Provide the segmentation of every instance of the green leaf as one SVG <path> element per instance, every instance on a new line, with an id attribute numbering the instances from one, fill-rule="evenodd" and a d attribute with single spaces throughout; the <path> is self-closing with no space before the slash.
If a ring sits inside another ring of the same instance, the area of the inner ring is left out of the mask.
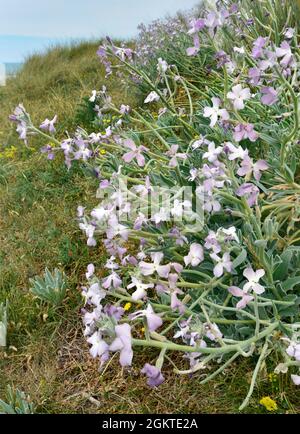
<path id="1" fill-rule="evenodd" d="M 247 257 L 247 251 L 244 249 L 243 249 L 236 259 L 233 262 L 233 267 L 234 269 L 238 267 L 240 265 L 246 261 Z"/>
<path id="2" fill-rule="evenodd" d="M 300 276 L 296 276 L 288 279 L 284 282 L 282 284 L 282 288 L 286 291 L 293 290 L 293 289 L 296 285 L 300 284 Z"/>

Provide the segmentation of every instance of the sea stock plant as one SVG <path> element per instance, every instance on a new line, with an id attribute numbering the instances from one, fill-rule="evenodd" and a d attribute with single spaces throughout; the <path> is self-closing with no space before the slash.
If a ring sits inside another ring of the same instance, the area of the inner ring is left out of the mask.
<path id="1" fill-rule="evenodd" d="M 251 1 L 210 3 L 211 9 L 203 8 L 203 15 L 192 19 L 178 43 L 192 69 L 185 76 L 179 66 L 161 58 L 156 59 L 156 77 L 147 72 L 134 49 L 115 45 L 108 37 L 99 48 L 98 55 L 108 74 L 121 73 L 148 90 L 142 108 L 134 109 L 127 105 L 115 106 L 106 88 L 92 94 L 100 121 L 109 113 L 111 121 L 104 131 L 89 133 L 78 127 L 73 137 L 55 138 L 57 117 L 43 121 L 39 128 L 34 126 L 24 107 L 20 104 L 11 117 L 22 139 L 27 142 L 29 136 L 38 134 L 48 142 L 41 150 L 52 160 L 58 152 L 63 152 L 68 169 L 74 160 L 81 160 L 99 179 L 98 206 L 90 211 L 81 204 L 78 208 L 79 225 L 92 249 L 100 239 L 108 253 L 104 277 L 99 277 L 97 264 L 89 264 L 86 274 L 87 283 L 82 292 L 85 302 L 83 311 L 84 333 L 91 347 L 90 352 L 104 366 L 113 353 L 119 352 L 121 367 L 131 367 L 134 347 L 155 348 L 158 353 L 156 364 L 146 363 L 141 370 L 152 388 L 164 382 L 164 363 L 167 359 L 179 375 L 208 372 L 201 383 L 205 383 L 224 371 L 241 357 L 252 358 L 256 363 L 248 393 L 240 409 L 247 407 L 262 368 L 268 359 L 281 359 L 275 373 L 290 373 L 293 384 L 300 385 L 300 331 L 299 308 L 300 299 L 299 192 L 299 36 L 293 3 L 279 0 Z M 182 371 L 171 356 L 180 352 L 188 366 Z M 209 85 L 205 85 L 205 70 L 209 76 Z M 200 82 L 198 69 L 202 68 Z"/>

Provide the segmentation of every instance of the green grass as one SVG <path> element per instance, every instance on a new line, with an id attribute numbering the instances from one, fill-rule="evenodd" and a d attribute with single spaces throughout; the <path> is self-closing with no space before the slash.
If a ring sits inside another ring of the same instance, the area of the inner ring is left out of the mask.
<path id="1" fill-rule="evenodd" d="M 76 209 L 79 204 L 97 204 L 94 193 L 97 182 L 76 165 L 68 172 L 61 159 L 50 162 L 37 152 L 26 151 L 19 152 L 14 160 L 0 160 L 0 302 L 8 299 L 9 309 L 8 348 L 0 353 L 0 398 L 4 398 L 7 384 L 24 391 L 30 397 L 40 413 L 49 413 L 236 413 L 249 387 L 253 362 L 243 360 L 208 385 L 200 386 L 201 373 L 192 379 L 174 376 L 171 366 L 165 366 L 166 381 L 158 390 L 149 390 L 137 367 L 147 360 L 142 350 L 135 356 L 133 368 L 128 372 L 120 372 L 116 355 L 101 375 L 98 369 L 98 362 L 91 359 L 82 332 L 80 312 L 82 305 L 80 285 L 84 283 L 84 275 L 87 264 L 94 262 L 99 269 L 105 259 L 101 246 L 94 249 L 87 248 L 85 238 L 78 229 L 76 218 Z M 82 44 L 77 47 L 55 48 L 43 56 L 32 56 L 14 81 L 12 79 L 0 94 L 1 103 L 0 116 L 1 120 L 2 145 L 18 145 L 20 150 L 25 148 L 17 140 L 13 127 L 5 120 L 16 104 L 22 101 L 35 120 L 40 121 L 57 113 L 62 122 L 62 130 L 75 128 L 73 121 L 78 106 L 94 87 L 98 89 L 105 83 L 103 72 L 95 54 L 97 43 Z M 273 372 L 269 367 L 264 369 L 250 406 L 245 411 L 249 413 L 265 413 L 266 411 L 259 403 L 260 397 L 269 395 L 277 401 L 280 413 L 299 412 L 300 402 L 286 375 L 273 383 L 268 380 L 268 372 Z M 62 306 L 55 309 L 36 299 L 30 291 L 29 279 L 44 272 L 45 266 L 50 269 L 59 268 L 66 273 L 68 280 L 67 296 Z M 119 84 L 112 79 L 107 84 L 111 94 L 121 102 L 134 104 L 134 97 L 122 93 Z M 177 366 L 183 366 L 184 360 L 178 355 Z M 42 144 L 35 140 L 34 147 L 39 148 Z M 156 355 L 153 351 L 153 361 Z"/>

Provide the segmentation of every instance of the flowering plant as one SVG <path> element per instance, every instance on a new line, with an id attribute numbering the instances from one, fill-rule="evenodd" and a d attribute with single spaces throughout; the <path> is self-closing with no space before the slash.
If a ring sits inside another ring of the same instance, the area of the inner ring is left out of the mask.
<path id="1" fill-rule="evenodd" d="M 300 382 L 297 370 L 300 366 L 299 315 L 300 261 L 298 196 L 299 90 L 297 28 L 290 26 L 294 19 L 279 0 L 265 1 L 267 12 L 277 24 L 276 31 L 247 17 L 247 7 L 227 1 L 191 21 L 189 27 L 178 40 L 186 58 L 195 58 L 203 67 L 213 69 L 214 85 L 206 88 L 182 73 L 178 65 L 158 57 L 155 80 L 133 49 L 117 46 L 108 38 L 97 52 L 109 75 L 116 67 L 147 90 L 142 109 L 135 109 L 124 104 L 119 108 L 114 105 L 105 88 L 92 94 L 100 117 L 109 112 L 117 116 L 105 132 L 89 134 L 79 127 L 73 136 L 60 141 L 54 137 L 56 117 L 43 122 L 39 129 L 33 126 L 23 106 L 19 106 L 12 117 L 22 140 L 27 140 L 28 133 L 40 134 L 56 145 L 42 148 L 51 160 L 57 152 L 63 152 L 67 167 L 76 159 L 90 166 L 99 180 L 99 205 L 89 212 L 82 206 L 78 207 L 79 225 L 91 247 L 102 241 L 108 253 L 104 278 L 99 278 L 96 264 L 89 264 L 86 275 L 87 283 L 82 292 L 84 297 L 83 322 L 92 357 L 99 358 L 102 367 L 114 353 L 119 352 L 121 367 L 131 366 L 135 347 L 152 347 L 159 351 L 155 365 L 148 363 L 141 370 L 150 386 L 159 386 L 164 380 L 163 363 L 168 358 L 177 374 L 194 374 L 215 362 L 220 365 L 201 382 L 209 381 L 240 357 L 258 356 L 249 391 L 240 409 L 249 403 L 262 364 L 275 351 L 285 360 L 277 369 L 280 373 L 295 368 L 292 380 L 298 386 Z M 181 371 L 170 357 L 173 352 L 182 353 L 188 364 L 187 369 Z M 244 44 L 228 49 L 229 33 L 243 35 Z M 211 53 L 214 65 L 207 65 L 206 50 Z M 289 19 L 281 26 L 281 9 Z M 262 35 L 256 36 L 261 27 Z"/>

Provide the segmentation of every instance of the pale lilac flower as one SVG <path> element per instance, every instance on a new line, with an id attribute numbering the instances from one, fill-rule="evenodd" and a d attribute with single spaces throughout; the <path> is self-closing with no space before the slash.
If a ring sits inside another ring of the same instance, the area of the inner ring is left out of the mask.
<path id="1" fill-rule="evenodd" d="M 262 175 L 261 172 L 262 171 L 268 170 L 269 166 L 266 162 L 265 160 L 260 160 L 255 163 L 253 161 L 247 154 L 242 161 L 240 169 L 237 172 L 238 175 L 243 177 L 244 176 L 250 177 L 253 171 L 254 178 L 258 181 L 259 181 Z"/>
<path id="2" fill-rule="evenodd" d="M 298 361 L 300 362 L 300 343 L 295 342 L 291 341 L 290 340 L 290 344 L 286 351 L 289 356 L 294 358 Z"/>
<path id="3" fill-rule="evenodd" d="M 248 88 L 242 88 L 242 84 L 238 84 L 232 88 L 232 91 L 228 92 L 227 97 L 229 99 L 233 101 L 233 105 L 236 110 L 240 110 L 244 108 L 245 107 L 244 102 L 246 100 L 250 99 L 251 97 L 250 89 Z"/>
<path id="4" fill-rule="evenodd" d="M 208 150 L 207 152 L 203 154 L 203 158 L 208 160 L 209 162 L 213 163 L 218 160 L 218 156 L 223 152 L 223 147 L 215 147 L 215 143 L 214 142 L 210 142 L 208 146 Z"/>
<path id="5" fill-rule="evenodd" d="M 283 41 L 280 46 L 281 47 L 277 47 L 275 51 L 277 57 L 282 59 L 280 62 L 280 63 L 284 68 L 288 67 L 291 62 L 292 64 L 293 58 L 293 57 L 290 45 L 289 44 L 287 41 Z"/>
<path id="6" fill-rule="evenodd" d="M 144 102 L 145 104 L 150 103 L 154 101 L 156 102 L 160 100 L 160 96 L 154 91 L 152 91 L 146 98 Z"/>
<path id="7" fill-rule="evenodd" d="M 87 339 L 87 342 L 92 345 L 91 350 L 90 348 L 90 353 L 93 358 L 99 357 L 106 356 L 105 358 L 108 358 L 109 347 L 107 343 L 102 339 L 101 333 L 97 331 L 91 337 Z"/>
<path id="8" fill-rule="evenodd" d="M 130 139 L 128 139 L 124 141 L 124 145 L 131 150 L 131 151 L 125 154 L 122 158 L 126 163 L 130 163 L 135 158 L 137 162 L 140 167 L 143 167 L 145 164 L 145 158 L 142 153 L 148 151 L 148 150 L 145 146 L 141 146 L 137 147 L 135 143 Z"/>
<path id="9" fill-rule="evenodd" d="M 172 158 L 171 159 L 169 163 L 170 168 L 171 167 L 176 167 L 178 166 L 178 162 L 177 159 L 187 160 L 187 154 L 185 153 L 178 153 L 179 145 L 172 145 L 169 151 L 166 152 L 166 155 Z"/>
<path id="10" fill-rule="evenodd" d="M 205 27 L 205 20 L 203 19 L 193 19 L 190 24 L 191 26 L 189 30 L 188 29 L 188 34 L 192 35 L 199 32 L 200 31 Z"/>
<path id="11" fill-rule="evenodd" d="M 256 58 L 262 57 L 262 56 L 264 53 L 263 49 L 265 46 L 267 42 L 268 38 L 264 38 L 260 36 L 254 41 L 253 45 L 252 54 L 253 58 L 258 59 Z"/>
<path id="12" fill-rule="evenodd" d="M 87 267 L 86 277 L 88 280 L 94 275 L 95 271 L 95 266 L 93 264 L 89 264 Z"/>
<path id="13" fill-rule="evenodd" d="M 252 142 L 255 142 L 258 138 L 258 134 L 254 129 L 254 128 L 253 124 L 240 124 L 235 127 L 233 135 L 235 142 L 239 142 L 243 140 L 248 139 Z"/>
<path id="14" fill-rule="evenodd" d="M 261 99 L 261 102 L 266 105 L 270 106 L 276 103 L 278 99 L 278 92 L 272 87 L 262 87 L 261 90 L 261 92 L 263 95 Z"/>
<path id="15" fill-rule="evenodd" d="M 296 386 L 300 386 L 300 375 L 293 375 L 292 373 L 291 378 L 293 382 Z"/>
<path id="16" fill-rule="evenodd" d="M 103 311 L 105 314 L 113 318 L 117 321 L 119 321 L 122 317 L 124 315 L 125 311 L 122 307 L 118 307 L 110 304 L 106 304 L 103 310 Z"/>
<path id="17" fill-rule="evenodd" d="M 284 34 L 287 39 L 291 39 L 293 38 L 295 33 L 295 29 L 293 28 L 288 28 L 285 32 Z"/>
<path id="18" fill-rule="evenodd" d="M 273 67 L 277 62 L 277 60 L 275 52 L 269 50 L 265 52 L 266 58 L 262 60 L 258 63 L 258 67 L 261 71 L 265 71 L 270 68 L 274 68 Z"/>
<path id="19" fill-rule="evenodd" d="M 126 105 L 122 104 L 120 108 L 120 113 L 124 115 L 125 114 L 126 114 L 130 113 L 131 107 L 128 105 Z"/>
<path id="20" fill-rule="evenodd" d="M 157 252 L 155 253 L 151 253 L 151 256 L 153 263 L 149 263 L 145 262 L 144 261 L 140 262 L 139 267 L 143 275 L 148 276 L 153 274 L 156 273 L 161 277 L 167 278 L 170 272 L 170 265 L 160 265 L 161 262 L 164 256 L 163 253 Z"/>
<path id="21" fill-rule="evenodd" d="M 105 289 L 114 288 L 118 288 L 121 286 L 122 282 L 122 280 L 117 273 L 113 272 L 112 274 L 106 277 L 103 281 L 102 285 Z"/>
<path id="22" fill-rule="evenodd" d="M 190 265 L 193 267 L 197 267 L 204 259 L 204 255 L 203 248 L 200 244 L 195 243 L 191 244 L 189 254 L 183 258 L 186 266 Z"/>
<path id="23" fill-rule="evenodd" d="M 261 76 L 261 71 L 260 69 L 256 67 L 253 67 L 249 69 L 248 74 L 249 79 L 249 83 L 255 86 L 259 84 Z"/>
<path id="24" fill-rule="evenodd" d="M 151 387 L 156 387 L 162 384 L 165 380 L 161 372 L 161 370 L 150 364 L 146 363 L 142 370 L 141 371 L 142 374 L 146 374 L 148 378 L 147 380 L 147 384 Z"/>
<path id="25" fill-rule="evenodd" d="M 78 218 L 82 218 L 84 215 L 85 207 L 79 206 L 77 208 L 77 214 Z"/>
<path id="26" fill-rule="evenodd" d="M 136 288 L 136 290 L 131 296 L 131 297 L 134 301 L 138 301 L 146 298 L 147 297 L 147 293 L 146 290 L 154 287 L 154 284 L 144 284 L 135 277 L 132 277 L 132 283 L 127 286 L 127 290 L 128 289 Z"/>
<path id="27" fill-rule="evenodd" d="M 215 341 L 222 338 L 223 336 L 223 335 L 216 323 L 206 323 L 204 324 L 203 324 L 205 332 L 205 336 L 210 339 L 210 340 Z"/>
<path id="28" fill-rule="evenodd" d="M 206 118 L 211 118 L 210 127 L 214 127 L 216 124 L 219 118 L 225 121 L 225 120 L 229 120 L 229 114 L 226 109 L 220 109 L 221 100 L 219 98 L 213 97 L 211 100 L 213 104 L 213 107 L 205 107 L 203 116 Z"/>
<path id="29" fill-rule="evenodd" d="M 186 51 L 187 55 L 190 56 L 195 56 L 200 50 L 200 40 L 198 35 L 196 34 L 195 33 L 193 37 L 194 45 L 195 46 L 189 47 Z"/>
<path id="30" fill-rule="evenodd" d="M 206 195 L 203 207 L 203 209 L 209 213 L 216 213 L 220 211 L 221 210 L 221 206 L 220 202 L 213 197 L 213 195 Z"/>
<path id="31" fill-rule="evenodd" d="M 237 159 L 241 159 L 246 158 L 244 157 L 248 155 L 248 150 L 243 149 L 240 145 L 239 147 L 234 146 L 231 142 L 226 142 L 224 148 L 224 152 L 228 155 L 228 159 L 231 161 L 233 161 Z"/>
<path id="32" fill-rule="evenodd" d="M 214 268 L 213 272 L 215 277 L 219 278 L 220 277 L 224 274 L 224 270 L 225 270 L 230 273 L 232 270 L 232 263 L 230 258 L 230 254 L 226 252 L 221 259 L 218 255 L 214 253 L 210 254 L 210 257 L 217 263 Z"/>
<path id="33" fill-rule="evenodd" d="M 247 278 L 248 282 L 244 285 L 243 290 L 244 292 L 248 292 L 250 290 L 254 290 L 252 291 L 259 295 L 265 292 L 265 288 L 261 285 L 259 284 L 259 280 L 265 275 L 265 271 L 262 269 L 257 270 L 256 273 L 252 268 L 248 268 L 244 270 L 243 275 Z"/>
<path id="34" fill-rule="evenodd" d="M 54 134 L 56 131 L 54 124 L 55 124 L 57 120 L 57 116 L 56 114 L 52 120 L 46 119 L 45 120 L 40 126 L 40 129 L 48 131 L 52 134 Z"/>
<path id="35" fill-rule="evenodd" d="M 237 287 L 233 287 L 235 286 L 231 287 L 228 290 L 233 296 L 241 298 L 241 300 L 236 304 L 237 309 L 244 309 L 253 299 L 254 301 L 254 297 L 249 295 L 248 294 L 247 292 Z"/>
<path id="36" fill-rule="evenodd" d="M 216 254 L 220 253 L 222 249 L 221 250 L 221 246 L 219 243 L 217 239 L 217 234 L 213 231 L 209 231 L 209 235 L 205 238 L 205 242 L 204 247 L 209 250 L 211 250 Z"/>
<path id="37" fill-rule="evenodd" d="M 86 302 L 88 301 L 97 307 L 100 306 L 101 302 L 106 296 L 106 292 L 101 288 L 99 283 L 95 282 L 97 283 L 92 284 L 88 289 L 84 287 L 82 292 L 82 296 L 84 297 Z"/>
<path id="38" fill-rule="evenodd" d="M 133 356 L 132 345 L 131 329 L 129 324 L 123 324 L 115 327 L 116 339 L 112 343 L 109 348 L 110 351 L 115 352 L 120 351 L 120 363 L 122 367 L 131 366 Z"/>
<path id="39" fill-rule="evenodd" d="M 259 191 L 258 187 L 251 183 L 246 183 L 242 185 L 237 189 L 236 194 L 240 197 L 246 197 L 248 205 L 251 207 L 257 204 L 258 197 L 259 195 Z"/>
<path id="40" fill-rule="evenodd" d="M 159 73 L 165 73 L 168 69 L 169 66 L 167 62 L 161 58 L 158 59 L 157 69 Z"/>
<path id="41" fill-rule="evenodd" d="M 163 323 L 163 322 L 160 316 L 156 314 L 155 313 L 151 305 L 149 303 L 146 310 L 137 311 L 129 316 L 131 320 L 134 320 L 138 318 L 145 317 L 146 319 L 148 328 L 150 332 L 153 332 L 157 330 Z"/>

